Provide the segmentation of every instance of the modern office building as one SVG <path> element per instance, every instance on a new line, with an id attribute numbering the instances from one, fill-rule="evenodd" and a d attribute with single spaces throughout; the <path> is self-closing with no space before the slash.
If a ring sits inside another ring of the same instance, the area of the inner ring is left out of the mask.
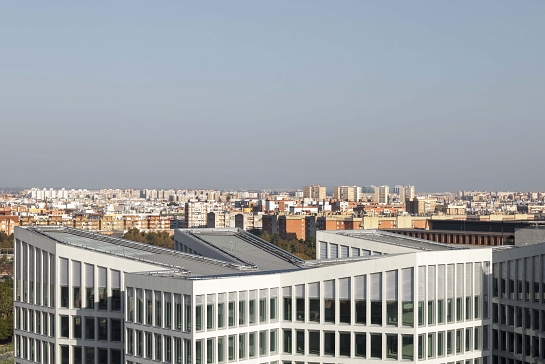
<path id="1" fill-rule="evenodd" d="M 495 357 L 491 337 L 502 332 L 492 321 L 492 277 L 493 255 L 491 247 L 473 248 L 437 243 L 375 230 L 317 232 L 317 260 L 305 261 L 240 229 L 180 229 L 175 231 L 175 251 L 63 227 L 17 227 L 15 233 L 15 363 L 145 363 L 214 364 L 244 362 L 259 364 L 342 363 L 389 361 L 439 363 L 487 364 Z M 542 254 L 542 248 L 536 246 L 520 254 Z M 537 338 L 543 341 L 541 332 L 533 331 L 529 345 Z"/>

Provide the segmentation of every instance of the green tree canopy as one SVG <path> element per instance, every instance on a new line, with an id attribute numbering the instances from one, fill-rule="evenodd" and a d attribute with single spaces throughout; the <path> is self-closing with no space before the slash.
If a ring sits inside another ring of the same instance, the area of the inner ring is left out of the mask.
<path id="1" fill-rule="evenodd" d="M 13 288 L 7 283 L 0 283 L 0 342 L 5 342 L 10 341 L 13 334 Z"/>
<path id="2" fill-rule="evenodd" d="M 174 238 L 169 233 L 165 231 L 155 232 L 142 232 L 137 228 L 131 228 L 124 234 L 123 238 L 134 241 L 146 244 L 167 248 L 174 249 Z"/>

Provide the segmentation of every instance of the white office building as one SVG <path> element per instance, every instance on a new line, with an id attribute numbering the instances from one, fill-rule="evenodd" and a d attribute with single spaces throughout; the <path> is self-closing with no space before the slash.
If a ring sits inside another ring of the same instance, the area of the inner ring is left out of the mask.
<path id="1" fill-rule="evenodd" d="M 492 248 L 473 249 L 431 242 L 378 231 L 317 232 L 317 260 L 305 261 L 239 229 L 185 229 L 175 231 L 175 251 L 68 228 L 48 227 L 16 228 L 15 302 L 15 363 L 130 363 L 216 364 L 242 362 L 253 364 L 317 364 L 389 361 L 407 362 L 485 364 L 492 361 Z"/>

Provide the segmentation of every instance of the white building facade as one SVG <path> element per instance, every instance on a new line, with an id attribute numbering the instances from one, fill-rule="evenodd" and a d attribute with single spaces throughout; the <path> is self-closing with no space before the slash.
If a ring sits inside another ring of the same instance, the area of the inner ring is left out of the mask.
<path id="1" fill-rule="evenodd" d="M 238 229 L 216 229 L 176 230 L 174 251 L 64 228 L 16 228 L 15 363 L 151 363 L 218 364 L 235 362 L 262 363 L 343 363 L 387 361 L 445 363 L 491 363 L 492 252 L 490 248 L 466 249 L 375 231 L 317 232 L 317 261 L 304 261 L 268 243 Z"/>

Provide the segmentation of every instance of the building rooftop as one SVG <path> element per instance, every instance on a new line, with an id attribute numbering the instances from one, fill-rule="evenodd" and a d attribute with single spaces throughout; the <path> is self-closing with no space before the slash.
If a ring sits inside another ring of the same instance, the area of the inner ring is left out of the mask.
<path id="1" fill-rule="evenodd" d="M 176 232 L 181 234 L 213 250 L 220 255 L 225 258 L 226 261 L 244 265 L 263 271 L 293 269 L 305 264 L 304 260 L 268 242 L 238 228 L 226 228 L 224 229 L 180 229 Z"/>
<path id="2" fill-rule="evenodd" d="M 180 275 L 187 277 L 223 274 L 251 269 L 246 265 L 223 261 L 176 251 L 169 249 L 131 241 L 64 227 L 28 227 L 27 230 L 54 240 L 59 243 L 94 251 L 101 253 L 118 256 L 127 259 L 136 260 L 157 266 L 159 270 L 175 270 Z"/>
<path id="3" fill-rule="evenodd" d="M 379 230 L 347 230 L 349 231 L 337 232 L 337 234 L 373 241 L 380 243 L 393 245 L 423 251 L 433 251 L 454 250 L 469 249 L 466 246 L 462 247 L 456 245 L 433 242 L 427 240 L 410 237 Z"/>

